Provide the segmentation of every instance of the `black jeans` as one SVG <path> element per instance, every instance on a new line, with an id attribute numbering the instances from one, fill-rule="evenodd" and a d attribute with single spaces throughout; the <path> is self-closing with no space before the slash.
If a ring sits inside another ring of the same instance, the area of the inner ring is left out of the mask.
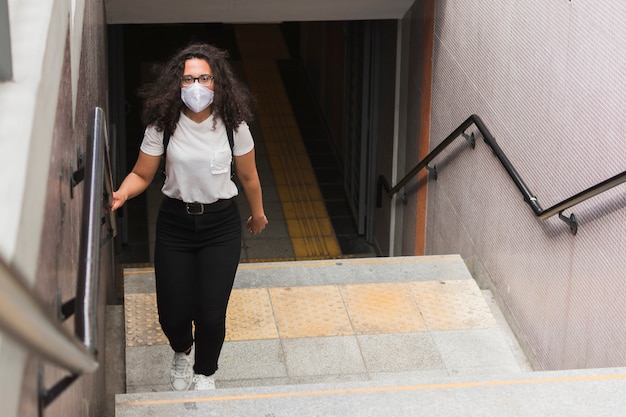
<path id="1" fill-rule="evenodd" d="M 224 342 L 226 311 L 240 257 L 241 245 L 241 222 L 237 205 L 232 201 L 218 203 L 219 211 L 206 211 L 202 214 L 189 214 L 183 202 L 166 197 L 162 202 L 157 220 L 155 250 L 155 266 L 157 301 L 160 324 L 174 351 L 181 352 L 190 348 L 195 340 L 195 361 L 194 370 L 196 374 L 212 375 L 218 368 L 218 359 Z"/>

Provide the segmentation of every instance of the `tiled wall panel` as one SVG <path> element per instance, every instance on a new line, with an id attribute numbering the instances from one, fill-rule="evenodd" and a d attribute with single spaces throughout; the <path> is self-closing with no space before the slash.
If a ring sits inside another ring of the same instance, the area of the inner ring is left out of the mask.
<path id="1" fill-rule="evenodd" d="M 436 2 L 431 133 L 431 149 L 473 113 L 480 116 L 544 209 L 626 169 L 626 3 L 610 1 L 544 0 L 513 1 L 449 0 Z M 556 216 L 543 221 L 536 217 L 480 135 L 474 150 L 462 138 L 436 161 L 440 177 L 429 183 L 426 254 L 461 253 L 480 284 L 493 288 L 528 354 L 538 369 L 626 366 L 626 243 L 626 183 L 564 212 L 575 213 L 580 223 L 576 237 Z"/>

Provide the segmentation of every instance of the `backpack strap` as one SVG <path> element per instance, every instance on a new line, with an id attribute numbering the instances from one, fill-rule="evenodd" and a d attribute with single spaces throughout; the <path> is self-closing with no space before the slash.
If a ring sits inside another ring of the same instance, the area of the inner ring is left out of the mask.
<path id="1" fill-rule="evenodd" d="M 234 179 L 235 175 L 234 154 L 234 134 L 232 129 L 227 128 L 227 134 L 232 156 L 231 161 L 231 180 Z"/>
<path id="2" fill-rule="evenodd" d="M 165 180 L 166 172 L 165 165 L 166 161 L 166 157 L 167 147 L 168 146 L 171 134 L 170 130 L 166 128 L 163 132 L 163 142 L 164 150 L 162 156 L 161 170 L 161 174 L 163 181 Z"/>
<path id="3" fill-rule="evenodd" d="M 232 129 L 227 129 L 227 133 L 229 144 L 231 148 L 231 152 L 234 148 L 234 134 Z"/>
<path id="4" fill-rule="evenodd" d="M 170 129 L 164 129 L 163 136 L 163 141 L 164 151 L 163 156 L 165 157 L 171 134 L 172 133 L 168 130 Z"/>

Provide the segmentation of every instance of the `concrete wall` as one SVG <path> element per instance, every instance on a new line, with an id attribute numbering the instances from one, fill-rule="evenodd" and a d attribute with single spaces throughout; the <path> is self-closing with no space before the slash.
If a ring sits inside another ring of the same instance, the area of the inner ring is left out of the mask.
<path id="1" fill-rule="evenodd" d="M 506 0 L 498 2 L 440 0 L 436 1 L 431 134 L 431 150 L 471 114 L 479 114 L 544 209 L 623 171 L 626 166 L 624 106 L 626 102 L 626 52 L 624 48 L 626 4 L 607 0 L 589 2 L 531 0 L 524 2 Z M 544 221 L 537 219 L 493 154 L 479 138 L 473 151 L 463 138 L 438 160 L 439 179 L 429 182 L 426 240 L 427 254 L 460 253 L 481 285 L 493 289 L 533 364 L 540 369 L 626 366 L 626 304 L 624 300 L 626 293 L 626 192 L 625 184 L 568 210 L 565 214 L 575 213 L 580 223 L 577 236 L 571 234 L 566 224 L 554 217 Z"/>
<path id="2" fill-rule="evenodd" d="M 0 254 L 23 273 L 36 296 L 56 315 L 57 295 L 64 302 L 76 296 L 84 182 L 75 187 L 71 196 L 70 178 L 78 163 L 78 155 L 86 151 L 95 106 L 107 108 L 106 47 L 105 42 L 106 30 L 103 3 L 95 0 L 75 1 L 25 1 L 10 3 L 13 79 L 0 85 L 0 149 L 5 157 L 0 172 L 2 235 L 0 239 Z M 68 373 L 45 363 L 5 337 L 0 342 L 0 382 L 3 388 L 1 416 L 37 416 L 38 372 L 42 368 L 44 387 L 50 388 Z M 104 321 L 99 324 L 98 355 L 100 367 L 95 374 L 82 376 L 44 411 L 46 415 L 104 416 Z M 106 285 L 113 275 L 113 255 L 110 244 L 101 249 L 99 316 L 103 321 L 106 299 Z M 73 319 L 64 324 L 73 332 Z"/>

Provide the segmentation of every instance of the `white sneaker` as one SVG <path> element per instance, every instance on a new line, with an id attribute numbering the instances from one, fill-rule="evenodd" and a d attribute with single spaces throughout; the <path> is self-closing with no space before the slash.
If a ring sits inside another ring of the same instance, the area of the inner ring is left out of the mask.
<path id="1" fill-rule="evenodd" d="M 201 374 L 196 374 L 193 379 L 195 384 L 194 390 L 198 391 L 205 390 L 211 390 L 216 389 L 214 377 L 210 376 L 206 376 Z"/>
<path id="2" fill-rule="evenodd" d="M 183 352 L 175 352 L 172 363 L 170 373 L 170 383 L 173 391 L 184 391 L 189 390 L 193 381 L 193 367 L 191 354 L 186 354 Z"/>

